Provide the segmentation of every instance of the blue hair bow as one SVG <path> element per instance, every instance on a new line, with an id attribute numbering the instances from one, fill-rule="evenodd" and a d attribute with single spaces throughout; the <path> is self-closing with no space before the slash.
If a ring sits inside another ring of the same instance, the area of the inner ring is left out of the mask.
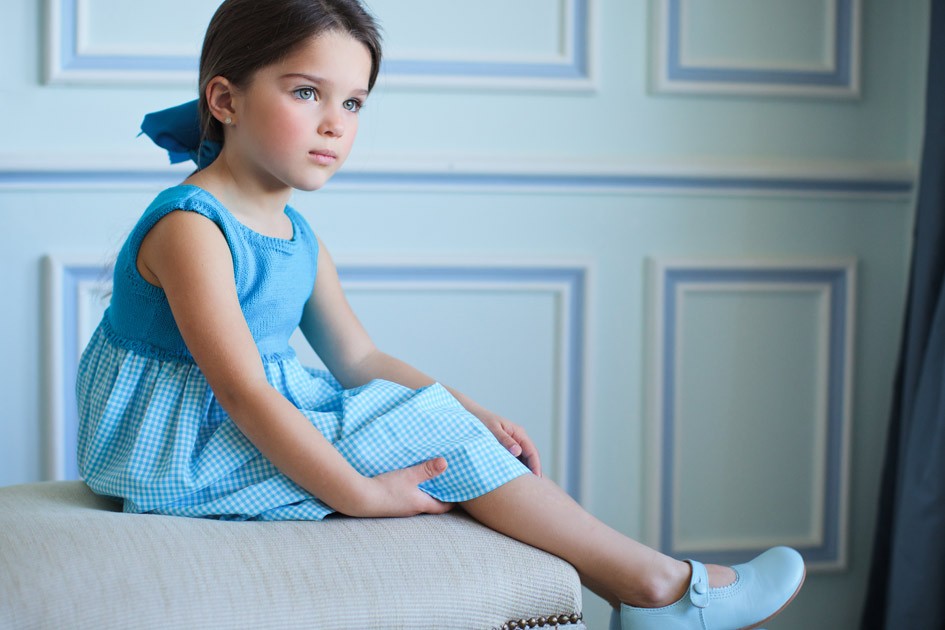
<path id="1" fill-rule="evenodd" d="M 201 141 L 202 134 L 199 120 L 198 101 L 194 100 L 184 104 L 156 112 L 150 113 L 145 116 L 141 126 L 141 132 L 149 137 L 155 144 L 167 150 L 172 164 L 192 160 L 196 163 L 198 168 L 204 168 L 214 161 L 222 149 L 222 143 L 205 139 Z"/>

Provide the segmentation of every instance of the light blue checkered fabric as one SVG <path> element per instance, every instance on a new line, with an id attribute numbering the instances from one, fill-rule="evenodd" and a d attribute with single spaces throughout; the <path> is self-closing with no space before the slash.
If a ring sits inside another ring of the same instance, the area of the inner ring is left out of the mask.
<path id="1" fill-rule="evenodd" d="M 319 520 L 334 511 L 277 470 L 240 431 L 219 404 L 200 369 L 185 352 L 172 353 L 121 333 L 106 312 L 81 358 L 77 383 L 79 412 L 78 461 L 83 480 L 97 493 L 123 499 L 125 511 L 238 520 Z M 474 415 L 469 414 L 439 383 L 417 390 L 379 379 L 347 391 L 327 372 L 303 367 L 287 345 L 284 350 L 262 355 L 267 381 L 293 403 L 360 473 L 371 477 L 441 456 L 448 460 L 447 471 L 419 487 L 442 501 L 461 502 L 482 495 L 529 471 L 505 449 Z M 237 291 L 271 303 L 293 303 L 277 316 L 297 324 L 302 304 L 264 293 L 260 299 L 260 284 L 251 279 L 246 290 L 237 277 Z M 117 268 L 114 300 L 154 300 L 158 292 L 121 290 L 119 273 L 133 274 Z M 254 232 L 230 229 L 225 237 L 252 241 Z M 298 247 L 290 256 L 315 256 L 314 247 Z M 133 247 L 118 258 L 134 262 L 137 253 Z M 250 251 L 244 243 L 231 243 L 231 252 Z M 156 222 L 149 208 L 139 224 Z M 279 270 L 291 269 L 282 250 Z M 129 239 L 140 244 L 143 230 L 136 230 Z M 150 309 L 151 303 L 132 304 L 135 309 Z M 292 221 L 305 221 L 297 214 Z"/>

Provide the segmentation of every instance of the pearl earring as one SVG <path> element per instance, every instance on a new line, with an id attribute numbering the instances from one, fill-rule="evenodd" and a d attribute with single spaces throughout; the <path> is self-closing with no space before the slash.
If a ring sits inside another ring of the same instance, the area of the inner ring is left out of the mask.
<path id="1" fill-rule="evenodd" d="M 231 125 L 232 123 L 232 118 L 230 117 L 226 117 L 224 121 L 224 124 L 227 125 Z"/>

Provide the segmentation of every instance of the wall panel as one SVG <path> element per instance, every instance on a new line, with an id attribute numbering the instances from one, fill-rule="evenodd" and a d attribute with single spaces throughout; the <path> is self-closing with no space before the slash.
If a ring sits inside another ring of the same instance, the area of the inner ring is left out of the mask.
<path id="1" fill-rule="evenodd" d="M 653 263 L 651 391 L 650 508 L 651 534 L 666 553 L 675 556 L 696 556 L 727 564 L 746 561 L 772 545 L 789 544 L 801 550 L 810 568 L 843 568 L 846 557 L 849 451 L 855 308 L 855 262 L 818 265 L 815 261 L 787 263 L 765 261 L 673 263 L 660 261 Z M 729 490 L 716 497 L 719 485 Z"/>
<path id="2" fill-rule="evenodd" d="M 763 95 L 838 96 L 854 97 L 859 95 L 860 37 L 860 0 L 803 0 L 799 2 L 781 3 L 770 0 L 742 3 L 726 0 L 710 3 L 687 0 L 658 0 L 659 23 L 654 58 L 659 61 L 655 70 L 656 88 L 663 91 L 706 93 L 733 93 Z"/>

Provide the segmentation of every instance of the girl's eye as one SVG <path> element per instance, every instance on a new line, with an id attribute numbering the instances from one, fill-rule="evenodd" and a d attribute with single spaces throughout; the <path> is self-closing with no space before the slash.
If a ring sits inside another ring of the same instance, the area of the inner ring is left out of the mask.
<path id="1" fill-rule="evenodd" d="M 362 107 L 363 103 L 356 99 L 349 99 L 343 102 L 343 106 L 346 110 L 357 113 Z"/>
<path id="2" fill-rule="evenodd" d="M 309 87 L 298 88 L 292 93 L 301 100 L 316 100 L 316 93 L 314 89 Z"/>

